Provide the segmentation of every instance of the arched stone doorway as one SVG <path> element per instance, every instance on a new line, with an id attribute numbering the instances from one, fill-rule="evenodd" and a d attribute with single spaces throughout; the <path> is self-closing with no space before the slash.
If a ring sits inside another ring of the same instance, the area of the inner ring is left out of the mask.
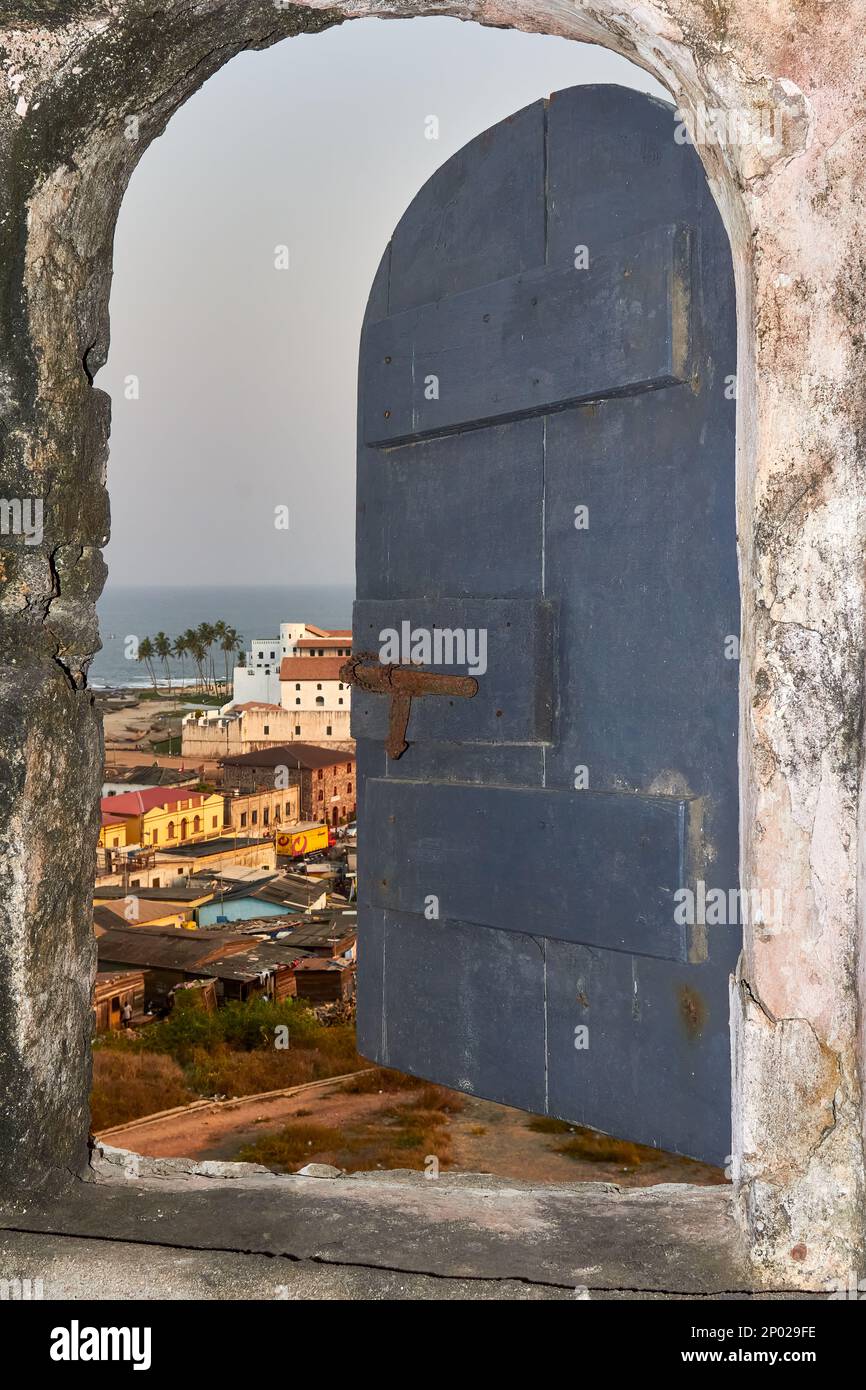
<path id="1" fill-rule="evenodd" d="M 864 592 L 862 553 L 862 275 L 856 194 L 863 173 L 855 95 L 865 85 L 856 11 L 829 26 L 820 0 L 800 9 L 794 42 L 789 21 L 734 0 L 724 15 L 694 0 L 624 7 L 609 0 L 571 6 L 556 0 L 474 0 L 443 6 L 420 0 L 291 5 L 204 0 L 195 10 L 169 0 L 155 17 L 121 2 L 109 15 L 96 0 L 23 6 L 20 23 L 6 19 L 7 97 L 0 114 L 6 183 L 0 332 L 5 494 L 48 501 L 40 545 L 4 548 L 4 850 L 0 960 L 6 1120 L 2 1159 L 7 1188 L 55 1186 L 85 1162 L 91 939 L 87 905 L 101 754 L 100 733 L 86 686 L 86 667 L 96 641 L 94 604 L 105 575 L 99 551 L 109 525 L 104 480 L 110 402 L 90 384 L 107 351 L 112 233 L 123 190 L 140 155 L 183 100 L 235 53 L 363 15 L 445 14 L 601 43 L 642 65 L 666 85 L 694 133 L 730 237 L 738 283 L 738 506 L 743 618 L 741 657 L 741 883 L 784 894 L 788 914 L 783 931 L 749 930 L 733 1001 L 736 1174 L 742 1214 L 766 1278 L 837 1279 L 861 1264 L 863 1193 L 862 1113 L 858 1078 L 859 810 L 861 797 Z M 780 138 L 751 137 L 769 111 L 780 118 Z M 712 112 L 724 112 L 725 139 L 710 119 Z"/>

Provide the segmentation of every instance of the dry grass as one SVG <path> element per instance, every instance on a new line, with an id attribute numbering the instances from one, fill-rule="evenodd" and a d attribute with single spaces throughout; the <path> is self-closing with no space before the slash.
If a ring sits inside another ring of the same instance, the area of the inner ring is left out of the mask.
<path id="1" fill-rule="evenodd" d="M 384 1105 L 382 1109 L 350 1122 L 342 1130 L 294 1121 L 275 1134 L 268 1135 L 242 1149 L 238 1156 L 241 1160 L 261 1163 L 278 1171 L 291 1171 L 310 1162 L 330 1164 L 350 1172 L 400 1168 L 423 1169 L 429 1157 L 434 1156 L 442 1169 L 451 1162 L 451 1147 L 448 1126 L 449 1116 L 462 1109 L 463 1099 L 449 1089 L 406 1077 L 414 1090 L 411 1098 Z M 397 1084 L 401 1074 L 382 1071 L 377 1085 L 360 1087 L 369 1078 L 361 1077 L 340 1087 L 342 1091 L 369 1094 L 374 1091 L 405 1095 L 406 1086 Z"/>
<path id="2" fill-rule="evenodd" d="M 118 1034 L 100 1038 L 94 1048 L 94 1082 L 91 1103 L 92 1127 L 98 1131 L 171 1107 L 214 1096 L 237 1097 L 296 1086 L 359 1069 L 365 1065 L 355 1050 L 354 1029 L 350 1026 L 322 1027 L 311 1013 L 296 1007 L 289 1011 L 291 1046 L 284 1050 L 274 1046 L 273 1020 L 284 1016 L 272 1009 L 239 1006 L 221 1011 L 218 1017 L 190 1007 L 165 1023 L 153 1025 L 133 1036 Z"/>
<path id="3" fill-rule="evenodd" d="M 647 1161 L 657 1161 L 659 1156 L 656 1150 L 625 1141 L 615 1139 L 593 1130 L 575 1126 L 573 1134 L 562 1143 L 555 1146 L 555 1152 L 576 1160 L 603 1163 L 613 1163 L 629 1168 L 635 1168 Z"/>
<path id="4" fill-rule="evenodd" d="M 564 1137 L 562 1142 L 550 1145 L 553 1152 L 579 1162 L 613 1164 L 622 1169 L 632 1170 L 647 1164 L 658 1164 L 660 1152 L 653 1148 L 614 1138 L 587 1127 L 569 1123 L 551 1116 L 535 1116 L 527 1122 L 527 1128 L 537 1133 Z M 681 1163 L 690 1164 L 691 1160 L 683 1159 Z M 703 1166 L 695 1163 L 695 1171 Z"/>
<path id="5" fill-rule="evenodd" d="M 534 1132 L 548 1134 L 564 1134 L 572 1132 L 573 1127 L 566 1122 L 551 1116 L 535 1116 L 525 1124 L 527 1128 Z"/>
<path id="6" fill-rule="evenodd" d="M 428 1083 L 423 1080 L 402 1072 L 386 1068 L 376 1067 L 345 1082 L 340 1088 L 343 1093 L 355 1095 L 385 1093 L 409 1090 L 426 1086 Z"/>
<path id="7" fill-rule="evenodd" d="M 243 1096 L 300 1085 L 358 1069 L 362 1064 L 355 1051 L 352 1036 L 329 1039 L 328 1034 L 342 1034 L 344 1029 L 323 1030 L 322 1046 L 301 1047 L 281 1051 L 270 1047 L 238 1052 L 225 1044 L 212 1052 L 197 1048 L 187 1069 L 187 1074 L 191 1087 L 201 1095 Z"/>
<path id="8" fill-rule="evenodd" d="M 138 1054 L 95 1050 L 93 1060 L 93 1084 L 91 1096 L 92 1127 L 97 1131 L 158 1111 L 190 1103 L 198 1098 L 185 1082 L 183 1071 L 177 1063 L 167 1056 L 145 1053 Z"/>
<path id="9" fill-rule="evenodd" d="M 535 1116 L 527 1122 L 526 1127 L 534 1132 L 554 1136 L 567 1136 L 562 1143 L 552 1145 L 552 1151 L 578 1161 L 611 1163 L 630 1168 L 638 1167 L 644 1162 L 659 1159 L 656 1150 L 625 1141 L 621 1141 L 589 1128 L 572 1124 L 551 1116 Z"/>

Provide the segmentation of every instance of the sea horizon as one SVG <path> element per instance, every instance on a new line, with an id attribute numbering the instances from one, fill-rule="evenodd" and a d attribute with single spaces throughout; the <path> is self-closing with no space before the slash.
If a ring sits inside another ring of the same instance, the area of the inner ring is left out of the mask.
<path id="1" fill-rule="evenodd" d="M 330 585 L 274 584 L 129 585 L 109 583 L 97 603 L 102 648 L 91 663 L 88 684 L 95 690 L 111 688 L 153 688 L 145 664 L 128 656 L 130 636 L 140 640 L 163 630 L 172 640 L 188 628 L 221 620 L 236 629 L 243 639 L 243 649 L 248 649 L 255 638 L 277 637 L 281 622 L 302 621 L 328 628 L 349 628 L 351 623 L 354 584 Z M 191 663 L 170 659 L 167 672 L 160 661 L 153 664 L 159 684 L 192 679 Z M 224 670 L 222 653 L 215 653 L 218 677 Z M 230 659 L 230 667 L 236 663 L 237 656 Z"/>

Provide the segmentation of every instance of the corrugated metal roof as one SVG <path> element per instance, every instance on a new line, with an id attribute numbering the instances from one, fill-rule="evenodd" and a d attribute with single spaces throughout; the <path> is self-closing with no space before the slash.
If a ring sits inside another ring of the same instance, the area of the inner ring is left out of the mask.
<path id="1" fill-rule="evenodd" d="M 190 858 L 200 858 L 255 846 L 266 848 L 273 848 L 270 839 L 262 839 L 227 836 L 222 836 L 215 839 L 195 842 L 179 847 L 159 847 L 159 853 L 162 859 L 168 856 L 179 859 Z"/>
<path id="2" fill-rule="evenodd" d="M 227 932 L 201 931 L 192 932 L 181 929 L 153 929 L 116 926 L 99 937 L 97 944 L 99 961 L 145 969 L 164 969 L 216 978 L 253 979 L 263 971 L 291 965 L 309 956 L 307 952 L 287 941 L 264 941 Z"/>
<path id="3" fill-rule="evenodd" d="M 355 752 L 299 742 L 279 744 L 224 758 L 219 761 L 222 767 L 271 767 L 283 765 L 293 770 L 310 770 L 354 761 Z M 298 827 L 286 826 L 288 832 Z"/>

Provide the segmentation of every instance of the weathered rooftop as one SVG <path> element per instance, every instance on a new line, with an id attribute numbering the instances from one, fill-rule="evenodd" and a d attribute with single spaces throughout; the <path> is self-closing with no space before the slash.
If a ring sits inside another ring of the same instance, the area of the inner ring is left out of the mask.
<path id="1" fill-rule="evenodd" d="M 355 754 L 346 751 L 298 742 L 287 744 L 278 744 L 246 753 L 226 757 L 220 760 L 222 767 L 267 767 L 284 766 L 296 770 L 306 770 L 322 768 L 352 761 Z M 315 659 L 303 658 L 303 665 L 315 665 Z"/>

